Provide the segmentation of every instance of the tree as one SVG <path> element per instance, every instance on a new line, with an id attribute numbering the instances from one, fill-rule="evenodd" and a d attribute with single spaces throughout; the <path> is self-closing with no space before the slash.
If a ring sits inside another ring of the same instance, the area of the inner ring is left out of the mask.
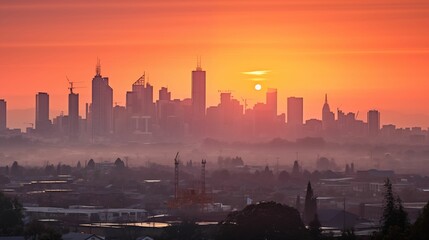
<path id="1" fill-rule="evenodd" d="M 121 170 L 125 168 L 125 165 L 123 161 L 119 158 L 117 158 L 114 164 L 116 169 Z"/>
<path id="2" fill-rule="evenodd" d="M 428 202 L 423 209 L 422 213 L 421 213 L 412 227 L 410 239 L 421 240 L 429 239 L 429 200 Z"/>
<path id="3" fill-rule="evenodd" d="M 398 197 L 394 197 L 392 188 L 392 184 L 389 178 L 387 178 L 384 185 L 385 189 L 383 204 L 383 213 L 380 221 L 381 223 L 381 234 L 384 236 L 383 239 L 402 239 L 402 237 L 406 236 L 406 233 L 409 229 L 409 223 L 408 216 L 403 207 L 401 199 Z M 390 238 L 390 236 L 394 238 Z"/>
<path id="4" fill-rule="evenodd" d="M 243 210 L 230 213 L 224 221 L 220 223 L 220 233 L 218 238 L 223 240 L 234 239 L 259 240 L 262 239 L 278 240 L 283 239 L 308 239 L 308 232 L 303 223 L 297 210 L 288 206 L 274 202 L 261 202 L 263 203 L 253 204 L 246 207 Z"/>
<path id="5" fill-rule="evenodd" d="M 23 228 L 23 220 L 22 222 L 23 215 L 22 210 L 23 212 L 22 206 L 17 199 L 12 199 L 6 196 L 0 191 L 0 235 L 16 235 L 21 233 Z"/>
<path id="6" fill-rule="evenodd" d="M 11 175 L 17 177 L 15 176 L 20 176 L 22 173 L 22 167 L 20 166 L 19 165 L 17 161 L 14 161 L 11 167 L 10 171 Z"/>
<path id="7" fill-rule="evenodd" d="M 321 224 L 318 217 L 318 214 L 315 214 L 314 218 L 309 224 L 309 229 L 310 235 L 313 240 L 318 240 L 322 238 L 322 235 Z"/>
<path id="8" fill-rule="evenodd" d="M 304 220 L 306 223 L 310 223 L 315 217 L 315 216 L 317 213 L 317 199 L 314 195 L 311 184 L 311 182 L 308 182 L 305 200 L 304 213 Z"/>
<path id="9" fill-rule="evenodd" d="M 95 161 L 92 159 L 90 159 L 87 164 L 86 168 L 90 169 L 94 169 L 95 167 Z"/>
<path id="10" fill-rule="evenodd" d="M 24 235 L 25 234 L 26 238 L 41 240 L 60 240 L 63 238 L 62 237 L 61 233 L 52 228 L 48 227 L 37 221 L 32 221 L 26 226 Z"/>

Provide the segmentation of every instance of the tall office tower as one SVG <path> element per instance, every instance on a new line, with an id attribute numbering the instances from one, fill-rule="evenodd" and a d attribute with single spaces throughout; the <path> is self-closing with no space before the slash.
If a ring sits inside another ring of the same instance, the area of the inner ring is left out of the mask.
<path id="1" fill-rule="evenodd" d="M 96 74 L 92 81 L 92 91 L 91 118 L 91 132 L 93 136 L 101 136 L 106 135 L 110 133 L 112 129 L 112 125 L 113 97 L 113 89 L 109 85 L 109 81 L 107 77 L 101 77 L 101 68 L 99 60 L 96 67 Z"/>
<path id="2" fill-rule="evenodd" d="M 165 100 L 166 101 L 171 101 L 171 91 L 170 93 L 166 87 L 162 87 L 159 91 L 159 100 L 161 101 Z"/>
<path id="3" fill-rule="evenodd" d="M 48 94 L 43 92 L 39 92 L 36 96 L 36 113 L 35 130 L 40 133 L 44 133 L 48 132 L 51 126 L 51 123 L 49 119 L 49 96 Z"/>
<path id="4" fill-rule="evenodd" d="M 5 131 L 7 128 L 7 123 L 6 125 L 7 119 L 7 110 L 6 101 L 4 99 L 0 99 L 0 132 Z"/>
<path id="5" fill-rule="evenodd" d="M 140 116 L 149 116 L 153 117 L 154 115 L 153 89 L 153 86 L 148 83 L 145 78 L 145 74 L 143 74 L 138 80 L 133 83 L 132 87 L 132 91 L 128 91 L 126 97 L 126 106 L 127 110 L 131 115 Z"/>
<path id="6" fill-rule="evenodd" d="M 201 62 L 199 61 L 198 60 L 196 70 L 192 71 L 192 118 L 194 122 L 197 121 L 195 122 L 203 121 L 205 116 L 206 108 L 206 71 L 203 71 L 201 67 Z"/>
<path id="7" fill-rule="evenodd" d="M 153 86 L 148 83 L 145 78 L 146 78 L 144 73 L 137 81 L 133 83 L 132 87 L 132 91 L 128 91 L 126 95 L 126 108 L 128 115 L 132 120 L 132 126 L 129 126 L 133 132 L 142 132 L 146 134 L 151 133 L 151 128 L 152 122 L 155 116 L 155 106 L 153 100 Z"/>
<path id="8" fill-rule="evenodd" d="M 370 110 L 367 115 L 368 128 L 368 132 L 369 136 L 374 137 L 378 135 L 380 130 L 380 115 L 379 111 L 375 110 Z"/>
<path id="9" fill-rule="evenodd" d="M 287 122 L 288 126 L 302 126 L 303 122 L 303 98 L 301 97 L 289 97 L 287 100 Z"/>
<path id="10" fill-rule="evenodd" d="M 266 97 L 266 103 L 268 110 L 272 117 L 276 117 L 277 115 L 277 89 L 270 88 L 267 90 Z"/>
<path id="11" fill-rule="evenodd" d="M 74 93 L 73 91 L 73 87 L 71 84 L 70 88 L 70 92 L 68 96 L 68 115 L 69 127 L 68 131 L 70 140 L 71 139 L 77 139 L 79 136 L 80 129 L 79 122 L 79 94 Z"/>
<path id="12" fill-rule="evenodd" d="M 328 130 L 334 128 L 335 122 L 335 116 L 333 112 L 331 112 L 330 107 L 328 103 L 327 94 L 325 94 L 325 102 L 322 109 L 322 126 L 324 130 Z"/>

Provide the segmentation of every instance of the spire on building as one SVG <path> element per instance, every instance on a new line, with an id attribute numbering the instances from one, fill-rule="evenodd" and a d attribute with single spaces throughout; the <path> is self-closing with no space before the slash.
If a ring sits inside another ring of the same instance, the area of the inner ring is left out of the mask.
<path id="1" fill-rule="evenodd" d="M 202 71 L 201 62 L 201 57 L 197 57 L 197 65 L 196 70 L 198 71 Z"/>
<path id="2" fill-rule="evenodd" d="M 329 103 L 328 102 L 327 98 L 327 94 L 325 94 L 325 104 Z"/>
<path id="3" fill-rule="evenodd" d="M 98 57 L 97 59 L 96 72 L 96 76 L 101 76 L 101 69 L 100 60 Z"/>

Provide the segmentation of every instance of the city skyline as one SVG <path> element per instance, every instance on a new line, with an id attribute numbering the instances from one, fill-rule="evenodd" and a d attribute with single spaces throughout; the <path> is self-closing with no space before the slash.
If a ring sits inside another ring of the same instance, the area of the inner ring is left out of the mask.
<path id="1" fill-rule="evenodd" d="M 326 104 L 324 106 L 320 112 L 320 105 L 319 108 L 319 116 L 312 117 L 305 117 L 310 114 L 306 114 L 307 109 L 303 102 L 304 96 L 288 96 L 284 99 L 278 99 L 277 94 L 278 89 L 274 88 L 266 88 L 266 87 L 260 90 L 254 89 L 252 90 L 257 94 L 261 94 L 264 96 L 260 101 L 249 104 L 249 99 L 254 100 L 253 98 L 238 97 L 234 95 L 235 90 L 221 90 L 215 91 L 216 93 L 227 92 L 231 93 L 231 97 L 238 99 L 240 105 L 246 105 L 249 110 L 255 107 L 260 103 L 266 103 L 270 105 L 274 105 L 270 111 L 277 111 L 272 115 L 276 116 L 278 114 L 285 114 L 285 123 L 288 123 L 288 100 L 299 98 L 302 102 L 298 104 L 300 104 L 302 108 L 302 113 L 300 112 L 297 114 L 302 114 L 303 124 L 308 120 L 316 119 L 323 120 L 324 116 L 323 115 Z M 142 102 L 146 109 L 151 108 L 147 105 L 151 102 L 154 104 L 163 97 L 168 97 L 169 101 L 175 99 L 179 100 L 180 98 L 174 98 L 175 92 L 168 88 L 162 85 L 158 88 L 154 87 L 149 81 L 145 71 L 142 76 L 142 77 L 132 84 L 133 88 L 133 91 L 137 91 L 139 92 L 142 90 L 135 90 L 140 87 L 136 85 L 141 85 L 144 89 L 147 85 L 150 89 L 150 94 L 153 94 L 159 90 L 159 97 L 150 96 L 146 105 Z M 72 85 L 76 83 L 72 81 L 66 76 L 68 86 L 69 96 L 68 101 L 64 101 L 64 97 L 68 94 L 61 95 L 61 101 L 66 104 L 70 101 L 78 102 L 74 104 L 82 107 L 77 107 L 79 109 L 78 116 L 81 118 L 85 118 L 87 113 L 91 113 L 91 102 L 82 102 L 80 95 L 79 88 Z M 344 110 L 349 112 L 354 113 L 357 120 L 362 120 L 368 122 L 366 117 L 362 114 L 361 118 L 358 118 L 360 110 L 356 111 L 352 111 L 351 109 L 345 109 L 337 107 L 332 107 L 330 110 L 329 105 L 327 111 L 331 112 L 332 116 L 332 121 L 336 121 L 340 118 L 339 114 Z M 388 120 L 384 120 L 385 116 L 384 111 L 376 107 L 372 107 L 364 112 L 369 112 L 375 109 L 380 112 L 383 112 L 383 117 L 379 122 L 379 126 L 393 124 L 398 127 L 422 127 L 422 129 L 426 129 L 426 126 L 420 126 L 417 124 L 404 126 L 395 122 L 388 118 Z M 193 72 L 192 73 L 188 81 L 191 82 L 190 88 L 192 88 L 192 79 L 193 74 L 200 72 L 204 73 L 203 79 L 206 86 L 206 69 L 201 67 L 201 60 L 197 58 L 196 68 L 189 70 Z M 31 124 L 37 125 L 35 121 L 22 121 L 20 127 L 16 127 L 19 123 L 8 120 L 7 123 L 8 127 L 12 129 L 15 128 L 20 128 L 25 129 Z M 66 109 L 61 111 L 60 113 L 56 110 L 49 106 L 49 112 L 50 120 L 54 120 L 55 117 L 65 115 L 71 110 L 69 105 Z M 128 105 L 131 97 L 127 95 L 133 92 L 127 91 L 124 101 L 112 101 L 112 111 L 114 106 L 121 106 L 125 107 L 130 108 Z M 101 77 L 101 64 L 99 58 L 95 67 L 96 71 L 94 79 L 100 78 L 103 81 L 107 81 L 109 86 L 109 77 Z M 114 88 L 108 91 L 112 91 L 111 95 L 123 95 L 117 92 Z M 212 105 L 208 105 L 205 107 L 206 111 L 209 107 L 217 106 L 219 102 L 219 94 L 218 96 L 218 102 Z M 275 94 L 274 101 L 273 99 L 270 104 L 270 99 L 268 96 L 274 94 Z M 267 71 L 257 71 L 255 72 L 263 72 L 255 75 L 265 75 Z M 13 109 L 10 109 L 9 104 L 7 108 L 8 112 L 13 112 Z M 286 106 L 283 110 L 282 107 L 277 105 L 284 105 L 281 103 L 286 103 Z M 192 99 L 192 96 L 180 99 L 181 100 Z M 144 115 L 152 115 L 156 113 L 151 113 L 145 112 Z M 143 97 L 141 97 L 133 101 L 142 101 Z M 211 89 L 207 90 L 205 95 L 209 95 Z M 324 95 L 326 103 L 328 94 L 325 93 Z M 80 84 L 84 83 L 86 81 L 78 81 L 77 83 Z M 87 103 L 89 108 L 87 112 L 85 105 L 87 105 Z M 48 105 L 51 106 L 52 104 L 52 99 Z M 140 81 L 142 81 L 142 84 L 136 84 Z M 73 107 L 73 111 L 76 111 L 76 107 Z M 50 93 L 46 93 L 50 96 L 48 97 L 51 98 Z M 245 113 L 245 107 L 242 112 Z M 7 103 L 8 99 L 4 98 Z M 256 73 L 254 72 L 249 72 L 252 74 Z M 7 115 L 10 119 L 9 113 Z M 73 91 L 72 90 L 78 88 L 78 89 Z M 254 83 L 258 85 L 258 82 Z M 331 94 L 329 98 L 332 98 Z M 75 100 L 71 100 L 72 97 Z M 33 110 L 37 110 L 35 107 Z M 133 103 L 136 104 L 141 104 L 139 103 Z M 74 128 L 76 129 L 76 125 Z"/>
<path id="2" fill-rule="evenodd" d="M 39 91 L 49 92 L 53 109 L 66 112 L 68 107 L 62 99 L 67 89 L 66 75 L 73 81 L 85 81 L 75 86 L 84 88 L 77 91 L 82 102 L 90 102 L 90 85 L 86 80 L 92 75 L 94 58 L 100 57 L 106 73 L 110 78 L 112 87 L 117 91 L 114 101 L 124 103 L 129 84 L 146 69 L 150 81 L 156 89 L 166 85 L 174 93 L 172 97 L 182 99 L 190 96 L 189 69 L 194 67 L 196 56 L 202 56 L 202 64 L 207 71 L 207 88 L 218 90 L 232 89 L 236 97 L 252 99 L 247 102 L 253 104 L 265 98 L 263 92 L 254 92 L 255 80 L 241 72 L 261 70 L 270 70 L 264 80 L 260 80 L 264 89 L 277 87 L 280 99 L 285 99 L 289 96 L 301 96 L 306 99 L 304 119 L 319 117 L 319 102 L 325 92 L 330 95 L 332 107 L 360 113 L 376 107 L 383 112 L 383 121 L 394 122 L 401 126 L 419 125 L 426 128 L 429 110 L 426 106 L 429 70 L 425 66 L 428 59 L 428 32 L 425 27 L 429 20 L 426 13 L 428 4 L 413 1 L 391 4 L 384 0 L 374 3 L 367 1 L 342 2 L 334 0 L 313 5 L 314 1 L 305 1 L 298 3 L 271 0 L 227 3 L 220 1 L 203 2 L 191 1 L 162 3 L 129 1 L 120 5 L 111 1 L 89 4 L 79 1 L 72 4 L 59 1 L 46 1 L 36 4 L 26 1 L 18 2 L 5 2 L 0 9 L 0 19 L 7 23 L 0 27 L 0 31 L 5 38 L 1 38 L 0 75 L 0 96 L 8 100 L 8 109 L 34 108 L 32 94 Z M 207 92 L 207 107 L 217 104 L 217 92 Z M 278 102 L 278 112 L 285 112 L 286 100 Z"/>

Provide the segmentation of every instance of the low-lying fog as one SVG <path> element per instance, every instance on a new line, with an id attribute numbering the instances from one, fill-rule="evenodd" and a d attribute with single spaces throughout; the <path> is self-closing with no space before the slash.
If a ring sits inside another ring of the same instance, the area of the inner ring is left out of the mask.
<path id="1" fill-rule="evenodd" d="M 212 140 L 204 140 L 200 142 L 191 144 L 122 144 L 100 145 L 91 144 L 85 145 L 67 146 L 63 144 L 49 145 L 47 143 L 0 144 L 0 166 L 10 165 L 15 161 L 24 166 L 42 166 L 48 164 L 66 164 L 75 166 L 79 160 L 82 165 L 91 158 L 98 162 L 112 162 L 119 158 L 127 161 L 129 166 L 144 166 L 150 163 L 154 163 L 173 166 L 173 162 L 176 152 L 180 152 L 180 160 L 185 163 L 191 160 L 195 163 L 200 162 L 203 158 L 207 160 L 207 168 L 219 168 L 218 157 L 233 157 L 238 156 L 242 158 L 245 165 L 269 166 L 281 170 L 285 169 L 289 171 L 292 167 L 294 161 L 298 159 L 302 168 L 310 171 L 323 170 L 344 171 L 346 164 L 354 163 L 355 170 L 365 170 L 374 168 L 388 170 L 393 170 L 397 173 L 412 173 L 429 175 L 429 170 L 426 166 L 429 161 L 429 146 L 423 145 L 381 145 L 359 144 L 337 144 L 320 142 L 312 143 L 298 143 L 278 139 L 267 142 L 257 143 L 225 143 Z"/>

